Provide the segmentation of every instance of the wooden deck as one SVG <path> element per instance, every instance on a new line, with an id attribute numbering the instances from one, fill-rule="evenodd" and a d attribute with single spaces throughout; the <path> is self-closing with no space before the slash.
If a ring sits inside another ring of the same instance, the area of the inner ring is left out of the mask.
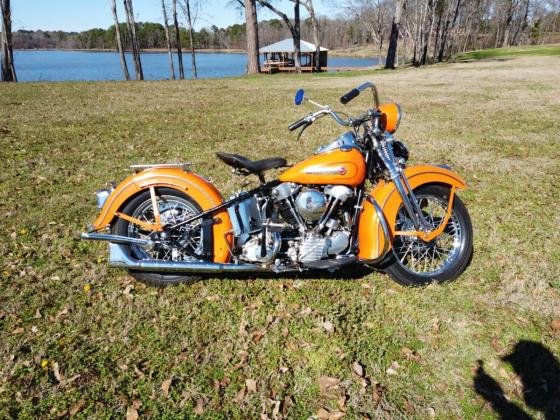
<path id="1" fill-rule="evenodd" d="M 297 70 L 292 66 L 287 67 L 279 66 L 262 66 L 261 73 L 273 74 L 276 73 L 293 73 Z M 367 70 L 373 67 L 338 67 L 328 66 L 326 67 L 322 67 L 321 70 L 323 72 L 339 72 L 359 70 Z M 311 67 L 301 67 L 301 72 L 313 72 L 315 68 Z"/>

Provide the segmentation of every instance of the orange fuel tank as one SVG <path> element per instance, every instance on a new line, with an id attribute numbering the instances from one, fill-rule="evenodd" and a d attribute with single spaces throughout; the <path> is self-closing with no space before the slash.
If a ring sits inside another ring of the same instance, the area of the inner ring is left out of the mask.
<path id="1" fill-rule="evenodd" d="M 301 184 L 308 184 L 323 185 L 332 184 L 345 185 L 353 187 L 357 186 L 363 182 L 366 174 L 366 166 L 364 158 L 361 152 L 354 148 L 341 148 L 315 155 L 295 165 L 280 175 L 279 180 L 283 182 L 291 182 Z"/>

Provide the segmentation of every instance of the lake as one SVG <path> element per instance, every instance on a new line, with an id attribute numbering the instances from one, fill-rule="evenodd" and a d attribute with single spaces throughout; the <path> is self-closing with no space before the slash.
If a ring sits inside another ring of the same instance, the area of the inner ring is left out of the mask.
<path id="1" fill-rule="evenodd" d="M 47 51 L 39 50 L 18 50 L 13 53 L 18 81 L 26 82 L 37 81 L 68 81 L 123 80 L 118 54 L 113 52 L 68 51 L 52 50 Z M 197 53 L 196 58 L 198 74 L 199 78 L 214 78 L 238 76 L 244 74 L 246 70 L 246 55 L 231 53 Z M 151 52 L 141 54 L 143 70 L 145 79 L 152 80 L 170 79 L 167 52 Z M 367 67 L 379 64 L 379 58 L 328 57 L 328 65 L 336 67 Z M 191 78 L 191 57 L 188 52 L 183 54 L 183 59 L 186 78 Z M 134 78 L 134 70 L 131 53 L 126 55 L 131 78 Z M 174 56 L 176 73 L 178 68 L 176 55 Z"/>

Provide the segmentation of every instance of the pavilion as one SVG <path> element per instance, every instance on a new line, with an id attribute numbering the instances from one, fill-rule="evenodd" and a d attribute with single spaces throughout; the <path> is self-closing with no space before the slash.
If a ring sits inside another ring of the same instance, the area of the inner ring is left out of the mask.
<path id="1" fill-rule="evenodd" d="M 280 72 L 291 72 L 295 71 L 295 50 L 292 37 L 283 40 L 267 46 L 260 48 L 259 52 L 264 55 L 264 59 L 262 69 L 263 72 L 271 73 Z M 328 49 L 320 46 L 320 54 L 319 67 L 317 66 L 315 54 L 316 50 L 316 46 L 308 41 L 300 40 L 301 62 L 301 72 L 311 72 L 318 71 L 318 68 L 327 67 Z"/>

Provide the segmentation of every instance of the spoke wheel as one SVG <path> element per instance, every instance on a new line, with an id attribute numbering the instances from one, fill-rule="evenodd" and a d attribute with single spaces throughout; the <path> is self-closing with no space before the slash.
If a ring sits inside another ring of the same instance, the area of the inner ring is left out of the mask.
<path id="1" fill-rule="evenodd" d="M 129 246 L 131 254 L 136 259 L 152 259 L 168 261 L 196 261 L 202 252 L 202 244 L 200 226 L 200 221 L 196 221 L 191 224 L 184 225 L 172 231 L 156 232 L 146 230 L 135 224 L 119 219 L 114 228 L 116 234 L 137 238 L 150 239 L 156 243 L 152 249 L 146 249 L 136 245 Z M 156 192 L 156 201 L 162 224 L 169 225 L 181 222 L 201 212 L 200 207 L 187 195 L 179 191 L 168 188 L 158 188 Z M 144 191 L 129 202 L 122 212 L 144 222 L 155 223 L 154 209 L 149 191 Z M 199 279 L 199 277 L 188 276 L 165 273 L 156 273 L 130 270 L 130 274 L 139 281 L 156 286 L 164 286 L 181 283 L 191 283 Z"/>
<path id="2" fill-rule="evenodd" d="M 472 227 L 469 215 L 464 205 L 459 198 L 455 195 L 451 216 L 443 232 L 431 242 L 425 242 L 414 236 L 396 236 L 393 245 L 393 253 L 391 264 L 385 269 L 395 280 L 402 284 L 409 285 L 420 285 L 435 281 L 441 282 L 454 279 L 462 273 L 470 261 L 472 254 Z M 447 209 L 450 190 L 446 187 L 434 185 L 421 187 L 414 191 L 418 204 L 430 229 L 437 229 L 444 219 Z M 395 231 L 407 231 L 414 230 L 414 225 L 402 205 L 397 214 Z"/>

